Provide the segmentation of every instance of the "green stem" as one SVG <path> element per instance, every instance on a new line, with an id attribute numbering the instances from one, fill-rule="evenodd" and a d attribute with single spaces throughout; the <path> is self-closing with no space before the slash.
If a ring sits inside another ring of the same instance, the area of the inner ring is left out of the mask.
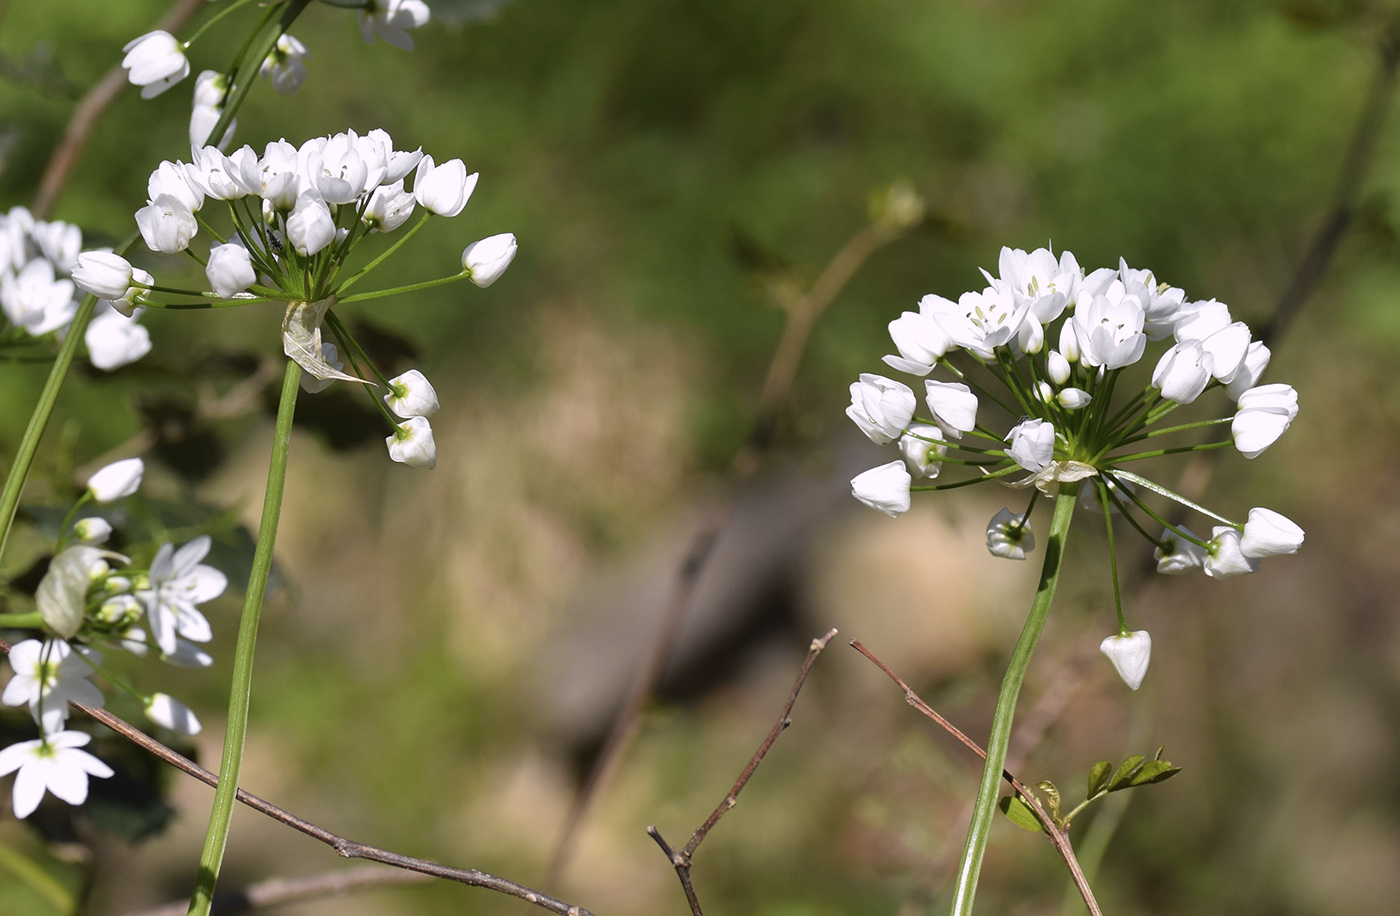
<path id="1" fill-rule="evenodd" d="M 1016 703 L 1033 651 L 1045 624 L 1061 570 L 1063 552 L 1073 517 L 1079 483 L 1061 484 L 1052 519 L 1040 581 L 1028 618 L 1014 650 L 1000 690 L 987 747 L 987 755 L 962 858 L 958 870 L 951 913 L 955 916 L 969 916 L 998 798 Z"/>
<path id="2" fill-rule="evenodd" d="M 391 255 L 421 229 L 431 216 L 431 212 L 425 212 L 416 224 L 412 227 L 391 246 L 340 285 L 333 293 L 339 299 L 352 286 L 374 269 Z"/>
<path id="3" fill-rule="evenodd" d="M 43 624 L 41 612 L 37 611 L 32 612 L 0 614 L 0 627 L 23 629 L 32 628 L 41 628 Z"/>
<path id="4" fill-rule="evenodd" d="M 421 290 L 463 280 L 468 278 L 468 273 L 464 271 L 458 274 L 399 287 L 354 295 L 341 298 L 337 297 L 338 303 L 348 303 L 373 299 Z"/>
<path id="5" fill-rule="evenodd" d="M 311 0 L 289 0 L 279 21 L 273 24 L 269 21 L 275 14 L 276 6 L 270 7 L 259 27 L 236 60 L 231 78 L 232 83 L 219 119 L 209 134 L 208 141 L 209 145 L 218 145 L 248 93 L 265 59 L 271 52 L 282 35 L 309 4 Z"/>
<path id="6" fill-rule="evenodd" d="M 301 377 L 301 367 L 289 360 L 279 403 L 267 486 L 257 542 L 236 644 L 228 718 L 218 786 L 200 863 L 196 886 L 188 910 L 189 916 L 208 916 L 229 832 L 243 755 L 251 693 L 253 660 L 260 614 L 270 571 L 285 483 L 293 416 Z"/>

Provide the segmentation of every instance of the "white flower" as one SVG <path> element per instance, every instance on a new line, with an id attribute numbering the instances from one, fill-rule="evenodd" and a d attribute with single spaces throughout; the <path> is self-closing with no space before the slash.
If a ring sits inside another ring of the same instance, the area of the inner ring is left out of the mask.
<path id="1" fill-rule="evenodd" d="M 911 389 L 901 383 L 871 373 L 863 373 L 858 381 L 850 385 L 851 403 L 846 413 L 872 442 L 881 445 L 897 440 L 911 420 L 916 406 L 916 399 Z"/>
<path id="2" fill-rule="evenodd" d="M 300 384 L 303 390 L 311 394 L 319 393 L 329 387 L 336 380 L 332 378 L 319 378 L 306 371 L 302 376 Z M 334 344 L 324 341 L 321 345 L 323 361 L 336 372 L 341 372 L 345 366 L 338 358 L 338 350 Z"/>
<path id="3" fill-rule="evenodd" d="M 400 418 L 429 417 L 439 410 L 439 400 L 433 387 L 419 370 L 415 369 L 389 380 L 390 393 L 383 396 L 384 403 Z"/>
<path id="4" fill-rule="evenodd" d="M 1054 400 L 1056 396 L 1054 389 L 1048 382 L 1040 380 L 1035 383 L 1036 394 L 1040 401 L 1047 404 Z"/>
<path id="5" fill-rule="evenodd" d="M 1051 350 L 1047 355 L 1047 371 L 1051 381 L 1056 385 L 1063 385 L 1069 380 L 1071 373 L 1071 367 L 1069 361 L 1058 350 Z"/>
<path id="6" fill-rule="evenodd" d="M 75 647 L 63 640 L 40 641 L 29 638 L 13 646 L 9 658 L 14 673 L 0 698 L 0 702 L 10 706 L 28 705 L 34 719 L 45 735 L 60 731 L 69 714 L 69 701 L 100 708 L 104 701 L 101 691 L 87 679 L 103 658 L 97 651 L 81 646 Z"/>
<path id="7" fill-rule="evenodd" d="M 1204 340 L 1213 334 L 1229 326 L 1232 322 L 1228 307 L 1223 303 L 1212 300 L 1198 301 L 1183 305 L 1178 313 L 1176 325 L 1173 332 L 1176 341 L 1181 342 L 1188 340 Z"/>
<path id="8" fill-rule="evenodd" d="M 53 265 L 46 259 L 39 257 L 31 260 L 16 274 L 5 272 L 0 279 L 0 306 L 11 322 L 35 336 L 46 334 L 68 324 L 76 312 L 77 304 L 74 300 L 74 283 L 68 279 L 56 279 Z"/>
<path id="9" fill-rule="evenodd" d="M 87 796 L 89 775 L 101 778 L 113 776 L 113 770 L 95 756 L 77 749 L 91 741 L 91 735 L 76 731 L 63 731 L 43 738 L 17 743 L 0 751 L 0 777 L 18 770 L 12 793 L 13 808 L 16 817 L 23 819 L 35 810 L 46 791 L 73 805 L 83 804 Z"/>
<path id="10" fill-rule="evenodd" d="M 187 175 L 206 195 L 218 200 L 232 200 L 244 198 L 250 192 L 241 180 L 241 170 L 231 157 L 227 156 L 216 146 L 208 145 L 195 148 L 192 157 L 193 162 L 186 166 Z M 236 156 L 257 158 L 250 147 L 245 146 L 235 153 Z"/>
<path id="11" fill-rule="evenodd" d="M 1270 362 L 1271 352 L 1262 341 L 1250 342 L 1247 352 L 1234 377 L 1227 385 L 1226 390 L 1229 397 L 1237 402 L 1244 393 L 1255 386 Z"/>
<path id="12" fill-rule="evenodd" d="M 169 254 L 177 253 L 186 249 L 198 230 L 197 223 L 192 211 L 180 200 L 172 195 L 163 194 L 150 201 L 147 205 L 136 212 L 135 219 L 144 241 L 151 250 Z"/>
<path id="13" fill-rule="evenodd" d="M 1233 380 L 1244 361 L 1250 345 L 1250 329 L 1242 322 L 1235 322 L 1212 334 L 1202 342 L 1203 349 L 1212 356 L 1212 374 L 1222 382 L 1227 384 Z"/>
<path id="14" fill-rule="evenodd" d="M 275 91 L 285 97 L 293 96 L 301 89 L 307 79 L 307 71 L 303 61 L 311 56 L 306 48 L 300 41 L 289 34 L 285 33 L 279 37 L 275 47 L 263 62 L 259 72 L 262 77 L 269 79 Z"/>
<path id="15" fill-rule="evenodd" d="M 1160 389 L 1164 398 L 1182 404 L 1189 404 L 1199 397 L 1211 379 L 1214 364 L 1212 354 L 1205 349 L 1200 341 L 1189 340 L 1177 344 L 1165 351 L 1157 364 L 1152 377 L 1152 384 Z"/>
<path id="16" fill-rule="evenodd" d="M 307 191 L 298 198 L 293 210 L 286 220 L 286 230 L 288 238 L 297 253 L 304 257 L 317 254 L 335 239 L 336 227 L 326 203 L 313 193 Z"/>
<path id="17" fill-rule="evenodd" d="M 198 563 L 210 550 L 211 537 L 201 536 L 184 545 L 177 552 L 170 543 L 162 544 L 151 564 L 148 588 L 137 591 L 137 596 L 145 603 L 147 616 L 157 645 L 168 656 L 176 651 L 177 635 L 198 642 L 208 642 L 212 637 L 212 631 L 206 618 L 194 607 L 221 595 L 227 586 L 227 577 L 217 569 Z"/>
<path id="18" fill-rule="evenodd" d="M 251 193 L 260 196 L 279 211 L 290 211 L 297 203 L 301 188 L 300 165 L 297 149 L 283 139 L 268 143 L 261 158 L 255 160 L 245 155 L 239 162 L 243 184 Z"/>
<path id="19" fill-rule="evenodd" d="M 164 194 L 170 195 L 180 201 L 191 212 L 198 212 L 203 206 L 205 195 L 199 184 L 191 179 L 189 168 L 184 162 L 162 161 L 148 179 L 148 200 L 154 200 Z"/>
<path id="20" fill-rule="evenodd" d="M 436 448 L 431 427 L 427 420 L 421 416 L 408 419 L 397 427 L 395 433 L 385 438 L 391 460 L 412 466 L 433 469 L 436 461 Z"/>
<path id="21" fill-rule="evenodd" d="M 926 401 L 935 421 L 947 437 L 960 440 L 963 432 L 971 431 L 976 425 L 977 398 L 966 384 L 926 380 Z"/>
<path id="22" fill-rule="evenodd" d="M 1145 315 L 1142 305 L 1136 297 L 1128 295 L 1122 281 L 1114 281 L 1103 294 L 1095 296 L 1087 306 L 1078 305 L 1071 321 L 1078 340 L 1081 360 L 1088 366 L 1115 369 L 1134 363 L 1143 355 L 1147 340 L 1143 330 Z"/>
<path id="23" fill-rule="evenodd" d="M 252 265 L 251 256 L 247 249 L 241 244 L 235 242 L 211 247 L 205 273 L 212 289 L 219 298 L 228 299 L 240 292 L 247 290 L 257 279 L 257 274 Z"/>
<path id="24" fill-rule="evenodd" d="M 96 250 L 79 253 L 71 275 L 78 289 L 102 299 L 122 299 L 130 293 L 133 276 L 133 266 L 124 258 L 110 251 Z"/>
<path id="25" fill-rule="evenodd" d="M 1236 448 L 1247 458 L 1254 458 L 1268 448 L 1287 430 L 1298 411 L 1296 391 L 1289 385 L 1276 383 L 1252 388 L 1242 393 L 1238 400 L 1238 411 L 1232 422 L 1231 432 Z"/>
<path id="26" fill-rule="evenodd" d="M 87 480 L 87 488 L 97 503 L 108 503 L 134 494 L 140 486 L 144 470 L 144 462 L 139 458 L 130 458 L 111 463 L 98 470 Z"/>
<path id="27" fill-rule="evenodd" d="M 892 339 L 900 356 L 886 355 L 883 362 L 897 370 L 920 376 L 927 376 L 937 361 L 954 344 L 933 316 L 936 301 L 942 301 L 950 309 L 955 308 L 954 304 L 932 294 L 921 299 L 919 312 L 903 312 L 900 317 L 889 323 L 888 328 Z"/>
<path id="28" fill-rule="evenodd" d="M 430 211 L 440 216 L 451 217 L 458 215 L 465 206 L 478 181 L 478 173 L 467 174 L 462 160 L 454 159 L 436 166 L 431 156 L 424 155 L 419 162 L 415 176 L 413 192 L 418 203 Z"/>
<path id="29" fill-rule="evenodd" d="M 1092 402 L 1092 396 L 1082 389 L 1070 387 L 1061 390 L 1057 396 L 1058 403 L 1067 410 L 1077 410 L 1087 406 Z"/>
<path id="30" fill-rule="evenodd" d="M 1151 270 L 1130 269 L 1124 259 L 1120 258 L 1119 276 L 1128 294 L 1138 299 L 1144 310 L 1144 332 L 1148 339 L 1156 341 L 1172 335 L 1184 307 L 1184 291 L 1176 288 L 1165 288 L 1165 283 L 1159 286 Z"/>
<path id="31" fill-rule="evenodd" d="M 866 505 L 895 518 L 909 509 L 911 502 L 910 488 L 912 480 L 903 460 L 896 460 L 861 473 L 851 480 L 852 495 Z"/>
<path id="32" fill-rule="evenodd" d="M 899 447 L 912 474 L 919 477 L 936 478 L 941 470 L 941 460 L 947 452 L 943 434 L 937 427 L 924 424 L 912 424 L 899 441 Z"/>
<path id="33" fill-rule="evenodd" d="M 1031 309 L 1030 301 L 1018 299 L 1009 286 L 998 283 L 980 292 L 965 292 L 952 309 L 947 309 L 948 299 L 933 303 L 935 319 L 954 344 L 965 348 L 984 359 L 992 359 L 994 348 L 1006 345 L 1018 334 Z"/>
<path id="34" fill-rule="evenodd" d="M 1049 466 L 1054 459 L 1055 431 L 1053 424 L 1040 419 L 1026 419 L 1017 424 L 1005 439 L 1012 444 L 1005 452 L 1021 467 L 1032 472 L 1038 472 Z"/>
<path id="35" fill-rule="evenodd" d="M 202 726 L 192 711 L 186 706 L 167 694 L 158 692 L 151 696 L 145 703 L 145 714 L 150 720 L 166 728 L 183 735 L 194 736 L 200 733 Z"/>
<path id="36" fill-rule="evenodd" d="M 429 7 L 421 0 L 368 0 L 365 8 L 358 12 L 359 27 L 365 42 L 372 45 L 377 37 L 394 46 L 406 50 L 412 50 L 414 46 L 413 39 L 407 34 L 406 29 L 421 27 L 428 22 L 430 15 Z"/>
<path id="37" fill-rule="evenodd" d="M 360 154 L 356 134 L 350 132 L 338 134 L 328 138 L 316 138 L 303 145 L 306 165 L 306 175 L 314 185 L 323 201 L 335 204 L 346 204 L 354 202 L 368 189 L 369 167 Z"/>
<path id="38" fill-rule="evenodd" d="M 187 76 L 190 70 L 189 62 L 184 53 L 184 45 L 178 41 L 168 32 L 157 30 L 138 37 L 125 45 L 123 49 L 126 53 L 120 65 L 129 71 L 128 78 L 131 84 L 142 87 L 141 96 L 146 99 L 155 97 Z"/>
<path id="39" fill-rule="evenodd" d="M 1240 552 L 1248 558 L 1261 558 L 1296 553 L 1304 539 L 1304 531 L 1295 523 L 1281 514 L 1269 509 L 1256 507 L 1251 509 L 1240 540 Z"/>
<path id="40" fill-rule="evenodd" d="M 1162 574 L 1179 575 L 1203 567 L 1208 557 L 1207 551 L 1169 528 L 1164 528 L 1159 545 L 1154 551 L 1154 557 L 1157 561 L 1157 571 Z M 1183 526 L 1181 531 L 1194 537 L 1195 535 Z"/>
<path id="41" fill-rule="evenodd" d="M 1042 325 L 1057 318 L 1073 298 L 1083 273 L 1073 255 L 1065 250 L 1057 262 L 1052 251 L 1046 248 L 1038 249 L 1028 254 L 1022 250 L 1002 247 L 998 266 L 1000 277 L 1016 294 L 1030 302 L 1036 322 Z"/>
<path id="42" fill-rule="evenodd" d="M 1109 658 L 1120 677 L 1134 691 L 1139 689 L 1148 668 L 1151 650 L 1151 638 L 1146 630 L 1138 630 L 1125 635 L 1121 634 L 1109 637 L 1101 641 L 1100 651 Z"/>
<path id="43" fill-rule="evenodd" d="M 104 518 L 93 516 L 80 519 L 74 524 L 73 529 L 74 536 L 81 542 L 85 544 L 97 544 L 105 542 L 110 536 L 113 530 L 111 524 Z"/>
<path id="44" fill-rule="evenodd" d="M 416 199 L 411 192 L 404 191 L 403 182 L 401 178 L 390 184 L 380 185 L 371 193 L 362 216 L 362 223 L 373 232 L 391 232 L 403 224 L 413 212 L 416 205 Z"/>
<path id="45" fill-rule="evenodd" d="M 1009 508 L 1003 508 L 991 518 L 986 530 L 987 547 L 994 556 L 1024 561 L 1028 552 L 1034 550 L 1035 540 L 1028 521 L 1023 522 L 1023 516 L 1013 514 Z"/>
<path id="46" fill-rule="evenodd" d="M 141 359 L 152 349 L 149 331 L 137 322 L 135 313 L 129 317 L 120 313 L 113 301 L 100 300 L 92 318 L 84 333 L 84 340 L 89 352 L 89 358 L 93 366 L 104 371 L 111 371 Z"/>
<path id="47" fill-rule="evenodd" d="M 192 107 L 188 136 L 192 148 L 198 148 L 211 144 L 212 133 L 223 113 L 222 106 L 217 107 L 201 105 Z M 224 133 L 215 146 L 221 150 L 231 142 L 237 127 L 237 119 L 232 117 Z"/>
<path id="48" fill-rule="evenodd" d="M 70 273 L 75 265 L 82 245 L 82 234 L 79 226 L 61 221 L 35 222 L 30 232 L 30 236 L 37 245 L 45 258 L 52 262 L 57 270 L 64 273 Z"/>
<path id="49" fill-rule="evenodd" d="M 1231 578 L 1257 572 L 1260 560 L 1244 555 L 1240 547 L 1241 534 L 1237 529 L 1227 526 L 1218 526 L 1213 528 L 1212 537 L 1207 549 L 1208 555 L 1204 561 L 1204 569 L 1207 575 L 1219 579 Z"/>
<path id="50" fill-rule="evenodd" d="M 481 288 L 486 288 L 502 275 L 517 253 L 517 244 L 515 236 L 510 233 L 503 233 L 474 242 L 465 248 L 462 254 L 463 269 L 468 272 L 470 281 Z"/>

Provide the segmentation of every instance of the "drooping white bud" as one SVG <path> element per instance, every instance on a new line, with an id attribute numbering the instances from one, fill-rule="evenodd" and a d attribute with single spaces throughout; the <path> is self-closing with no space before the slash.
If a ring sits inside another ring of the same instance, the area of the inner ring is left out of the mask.
<path id="1" fill-rule="evenodd" d="M 166 728 L 186 736 L 194 736 L 200 733 L 202 726 L 192 711 L 182 703 L 167 694 L 158 692 L 151 696 L 145 704 L 145 714 L 152 721 Z"/>
<path id="2" fill-rule="evenodd" d="M 1207 550 L 1208 555 L 1204 561 L 1204 569 L 1207 575 L 1219 579 L 1232 578 L 1259 571 L 1259 560 L 1245 555 L 1240 548 L 1241 534 L 1237 529 L 1227 526 L 1215 526 L 1212 532 L 1212 539 L 1209 543 Z"/>
<path id="3" fill-rule="evenodd" d="M 1102 653 L 1109 658 L 1120 677 L 1134 691 L 1139 689 L 1148 668 L 1151 651 L 1151 638 L 1146 630 L 1138 630 L 1125 635 L 1115 635 L 1102 640 L 1100 648 Z"/>
<path id="4" fill-rule="evenodd" d="M 1034 550 L 1035 540 L 1028 521 L 1023 521 L 1023 516 L 1013 514 L 1009 508 L 1004 508 L 992 517 L 986 530 L 987 545 L 990 552 L 995 556 L 1009 559 L 1024 560 L 1028 552 Z"/>
<path id="5" fill-rule="evenodd" d="M 94 516 L 78 520 L 73 527 L 74 536 L 81 542 L 87 544 L 97 544 L 105 542 L 110 536 L 113 530 L 111 524 L 104 518 Z"/>
<path id="6" fill-rule="evenodd" d="M 413 369 L 388 381 L 390 392 L 382 397 L 385 403 L 397 416 L 405 419 L 416 417 L 430 417 L 439 410 L 439 400 L 433 387 L 419 370 Z"/>
<path id="7" fill-rule="evenodd" d="M 915 394 L 906 385 L 875 374 L 863 373 L 857 382 L 850 385 L 851 404 L 846 412 L 866 436 L 877 445 L 887 444 L 898 439 L 911 420 L 916 406 Z"/>
<path id="8" fill-rule="evenodd" d="M 926 380 L 926 401 L 935 421 L 947 437 L 960 440 L 963 433 L 976 428 L 977 397 L 966 384 Z"/>
<path id="9" fill-rule="evenodd" d="M 942 432 L 935 426 L 924 424 L 912 424 L 899 441 L 899 446 L 912 475 L 925 478 L 936 478 L 941 470 L 941 459 L 948 453 Z"/>
<path id="10" fill-rule="evenodd" d="M 909 509 L 911 502 L 910 488 L 912 480 L 903 460 L 896 460 L 863 472 L 852 479 L 852 495 L 863 503 L 892 517 L 896 517 Z"/>
<path id="11" fill-rule="evenodd" d="M 1154 557 L 1157 561 L 1157 572 L 1169 575 L 1180 575 L 1203 567 L 1208 557 L 1206 550 L 1169 528 L 1165 528 L 1160 539 L 1160 544 L 1154 551 Z M 1183 526 L 1181 531 L 1194 537 L 1195 535 Z"/>
<path id="12" fill-rule="evenodd" d="M 1258 507 L 1251 509 L 1240 540 L 1240 551 L 1245 557 L 1260 558 L 1296 553 L 1304 539 L 1304 530 L 1288 518 L 1270 509 Z"/>
<path id="13" fill-rule="evenodd" d="M 431 469 L 435 466 L 436 450 L 431 426 L 426 419 L 420 416 L 408 419 L 397 427 L 395 433 L 385 438 L 391 460 L 412 466 Z"/>

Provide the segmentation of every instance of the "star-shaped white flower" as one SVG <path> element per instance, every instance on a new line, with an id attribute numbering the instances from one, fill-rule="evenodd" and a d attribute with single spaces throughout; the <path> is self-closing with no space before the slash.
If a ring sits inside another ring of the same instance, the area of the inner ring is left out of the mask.
<path id="1" fill-rule="evenodd" d="M 91 735 L 76 731 L 62 731 L 43 738 L 17 743 L 0 751 L 0 777 L 19 770 L 14 783 L 12 798 L 15 817 L 25 818 L 35 810 L 46 791 L 73 805 L 83 804 L 87 796 L 89 775 L 104 778 L 112 777 L 114 771 L 97 757 L 79 749 L 91 740 Z"/>
<path id="2" fill-rule="evenodd" d="M 63 640 L 40 641 L 29 639 L 12 646 L 9 658 L 14 674 L 0 697 L 0 702 L 12 706 L 28 705 L 35 720 L 46 734 L 60 732 L 68 715 L 70 701 L 101 708 L 104 701 L 101 691 L 86 678 L 94 671 L 93 666 L 101 663 L 101 654 L 95 650 L 80 646 L 75 647 Z"/>
<path id="3" fill-rule="evenodd" d="M 177 651 L 177 635 L 196 642 L 208 642 L 212 637 L 212 631 L 206 618 L 194 607 L 221 595 L 227 586 L 227 577 L 217 569 L 200 563 L 210 550 L 211 538 L 203 535 L 176 550 L 168 543 L 161 546 L 152 562 L 149 575 L 150 587 L 136 593 L 145 604 L 147 616 L 156 642 L 164 654 L 171 655 Z"/>

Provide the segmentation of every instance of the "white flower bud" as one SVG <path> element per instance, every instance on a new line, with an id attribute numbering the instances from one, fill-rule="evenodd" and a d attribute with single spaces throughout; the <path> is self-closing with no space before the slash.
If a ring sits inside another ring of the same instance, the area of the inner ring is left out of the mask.
<path id="1" fill-rule="evenodd" d="M 1229 383 L 1234 379 L 1246 356 L 1250 343 L 1250 331 L 1247 325 L 1242 322 L 1234 322 L 1206 338 L 1202 343 L 1204 350 L 1212 356 L 1212 374 L 1223 383 Z"/>
<path id="2" fill-rule="evenodd" d="M 87 488 L 97 503 L 108 503 L 132 495 L 139 489 L 144 471 L 144 461 L 139 458 L 129 458 L 112 463 L 98 470 L 88 479 Z"/>
<path id="3" fill-rule="evenodd" d="M 1049 466 L 1054 457 L 1055 431 L 1053 425 L 1045 420 L 1037 419 L 1028 419 L 1022 421 L 1013 428 L 1005 439 L 1012 444 L 1005 452 L 1021 467 L 1032 472 L 1038 472 Z"/>
<path id="4" fill-rule="evenodd" d="M 436 450 L 432 430 L 427 420 L 422 417 L 412 417 L 396 428 L 396 432 L 385 439 L 392 460 L 412 466 L 431 469 L 435 466 Z"/>
<path id="5" fill-rule="evenodd" d="M 398 416 L 406 419 L 414 417 L 430 417 L 439 410 L 439 402 L 435 390 L 422 373 L 415 369 L 389 380 L 390 393 L 383 396 L 384 403 Z"/>
<path id="6" fill-rule="evenodd" d="M 206 275 L 212 289 L 219 298 L 228 299 L 248 289 L 257 279 L 257 274 L 252 265 L 250 252 L 242 245 L 235 242 L 212 247 L 206 267 Z"/>
<path id="7" fill-rule="evenodd" d="M 480 288 L 486 288 L 502 275 L 517 253 L 517 244 L 515 236 L 510 233 L 503 233 L 480 240 L 466 247 L 462 254 L 463 269 L 468 272 L 469 279 Z"/>
<path id="8" fill-rule="evenodd" d="M 851 403 L 846 413 L 872 442 L 880 446 L 897 440 L 911 420 L 916 406 L 916 399 L 911 389 L 901 383 L 878 375 L 863 373 L 858 381 L 850 385 Z"/>
<path id="9" fill-rule="evenodd" d="M 1234 377 L 1228 384 L 1226 389 L 1229 397 L 1238 402 L 1243 393 L 1255 386 L 1270 361 L 1271 351 L 1262 341 L 1255 341 L 1250 344 L 1245 356 Z"/>
<path id="10" fill-rule="evenodd" d="M 992 517 L 986 530 L 987 545 L 990 553 L 995 556 L 1009 559 L 1024 560 L 1027 553 L 1034 549 L 1035 540 L 1028 521 L 1023 522 L 1023 516 L 1013 514 L 1009 508 L 1004 508 Z"/>
<path id="11" fill-rule="evenodd" d="M 1091 403 L 1092 397 L 1088 392 L 1078 388 L 1070 388 L 1061 390 L 1057 397 L 1059 404 L 1066 409 L 1071 410 L 1081 409 Z"/>
<path id="12" fill-rule="evenodd" d="M 935 421 L 947 437 L 960 440 L 962 433 L 974 429 L 976 425 L 977 398 L 966 385 L 959 383 L 949 383 L 926 379 L 926 401 Z"/>
<path id="13" fill-rule="evenodd" d="M 925 478 L 936 478 L 941 470 L 941 459 L 947 454 L 947 446 L 943 444 L 944 438 L 942 433 L 937 427 L 924 424 L 913 424 L 899 440 L 899 447 L 912 475 Z"/>
<path id="14" fill-rule="evenodd" d="M 1296 553 L 1305 538 L 1302 528 L 1281 514 L 1266 508 L 1252 508 L 1240 539 L 1240 550 L 1245 557 L 1260 558 Z"/>
<path id="15" fill-rule="evenodd" d="M 1022 352 L 1029 355 L 1036 355 L 1043 349 L 1045 338 L 1043 326 L 1034 314 L 1029 314 L 1025 319 L 1018 331 L 1017 342 Z"/>
<path id="16" fill-rule="evenodd" d="M 202 209 L 205 197 L 203 189 L 190 179 L 188 168 L 183 162 L 162 161 L 148 179 L 148 200 L 154 200 L 164 194 L 174 197 L 193 213 Z"/>
<path id="17" fill-rule="evenodd" d="M 403 189 L 403 181 L 400 179 L 391 184 L 378 186 L 371 194 L 365 208 L 362 218 L 364 225 L 374 232 L 388 232 L 393 231 L 403 224 L 411 215 L 416 205 L 415 196 Z"/>
<path id="18" fill-rule="evenodd" d="M 884 357 L 884 362 L 897 370 L 920 376 L 927 376 L 939 358 L 944 355 L 952 344 L 951 340 L 931 314 L 922 311 L 923 303 L 939 297 L 927 296 L 921 302 L 921 312 L 905 312 L 898 318 L 889 323 L 888 328 L 891 337 L 900 355 Z"/>
<path id="19" fill-rule="evenodd" d="M 909 509 L 911 502 L 910 488 L 912 480 L 903 460 L 896 460 L 861 473 L 851 480 L 852 495 L 866 505 L 895 518 Z"/>
<path id="20" fill-rule="evenodd" d="M 1036 382 L 1035 386 L 1037 395 L 1040 401 L 1047 404 L 1054 400 L 1056 396 L 1054 389 L 1048 382 L 1041 380 Z"/>
<path id="21" fill-rule="evenodd" d="M 197 105 L 192 108 L 188 135 L 192 148 L 203 147 L 211 144 L 220 149 L 227 147 L 233 137 L 237 127 L 237 118 L 231 119 L 223 135 L 216 144 L 212 144 L 212 133 L 223 113 L 223 107 Z"/>
<path id="22" fill-rule="evenodd" d="M 168 32 L 157 30 L 138 37 L 125 45 L 123 49 L 125 53 L 121 66 L 129 71 L 128 78 L 131 84 L 142 87 L 141 97 L 147 99 L 157 96 L 187 76 L 190 70 L 189 62 L 184 53 L 184 46 Z"/>
<path id="23" fill-rule="evenodd" d="M 1247 458 L 1254 458 L 1274 443 L 1289 427 L 1298 410 L 1296 390 L 1285 384 L 1272 384 L 1252 388 L 1242 393 L 1238 400 L 1238 411 L 1232 422 L 1231 432 L 1236 448 Z"/>
<path id="24" fill-rule="evenodd" d="M 1207 548 L 1208 555 L 1204 562 L 1204 569 L 1207 575 L 1219 579 L 1226 579 L 1257 572 L 1259 565 L 1259 559 L 1245 556 L 1240 547 L 1241 533 L 1233 527 L 1225 526 L 1213 527 L 1212 538 Z"/>
<path id="25" fill-rule="evenodd" d="M 1169 528 L 1164 528 L 1159 545 L 1154 551 L 1154 557 L 1157 561 L 1157 572 L 1169 575 L 1180 575 L 1203 567 L 1208 557 L 1207 550 L 1188 540 Z M 1195 535 L 1183 526 L 1180 530 L 1194 537 Z"/>
<path id="26" fill-rule="evenodd" d="M 185 705 L 164 693 L 156 693 L 148 699 L 145 705 L 145 714 L 152 721 L 182 735 L 194 736 L 199 734 L 202 727 L 193 712 Z"/>
<path id="27" fill-rule="evenodd" d="M 1080 360 L 1080 344 L 1074 326 L 1073 319 L 1068 319 L 1061 325 L 1059 343 L 1059 350 L 1065 360 L 1072 365 Z"/>
<path id="28" fill-rule="evenodd" d="M 144 241 L 151 250 L 171 254 L 185 250 L 197 232 L 198 226 L 192 211 L 180 200 L 170 194 L 162 194 L 153 199 L 147 206 L 136 211 L 135 219 Z"/>
<path id="29" fill-rule="evenodd" d="M 415 177 L 413 192 L 419 204 L 437 215 L 451 217 L 458 215 L 464 207 L 477 183 L 478 173 L 467 175 L 463 162 L 457 158 L 437 166 L 431 156 L 424 155 L 419 163 Z"/>
<path id="30" fill-rule="evenodd" d="M 1182 404 L 1189 404 L 1198 398 L 1210 381 L 1214 364 L 1214 356 L 1198 340 L 1187 340 L 1168 349 L 1159 360 L 1152 377 L 1152 383 L 1160 389 L 1164 398 Z"/>
<path id="31" fill-rule="evenodd" d="M 76 522 L 73 528 L 74 536 L 81 542 L 87 544 L 97 544 L 105 542 L 110 536 L 113 530 L 111 525 L 106 519 L 94 516 L 81 519 Z"/>
<path id="32" fill-rule="evenodd" d="M 102 299 L 122 299 L 129 293 L 133 276 L 133 266 L 124 258 L 110 251 L 96 250 L 79 253 L 71 277 L 73 282 L 82 291 Z"/>
<path id="33" fill-rule="evenodd" d="M 292 212 L 285 221 L 288 239 L 298 254 L 304 257 L 318 253 L 334 240 L 336 227 L 326 203 L 310 192 L 299 196 Z"/>
<path id="34" fill-rule="evenodd" d="M 1047 371 L 1052 382 L 1056 385 L 1063 385 L 1069 380 L 1071 373 L 1071 367 L 1069 361 L 1057 350 L 1051 350 L 1047 355 Z"/>
<path id="35" fill-rule="evenodd" d="M 1117 635 L 1106 638 L 1101 643 L 1100 650 L 1112 663 L 1115 669 L 1124 682 L 1134 691 L 1139 689 L 1148 668 L 1151 650 L 1151 638 L 1146 630 L 1138 630 L 1125 635 Z"/>
<path id="36" fill-rule="evenodd" d="M 304 45 L 290 34 L 284 33 L 279 37 L 275 47 L 263 62 L 259 72 L 262 77 L 269 79 L 275 91 L 285 97 L 293 96 L 301 89 L 307 79 L 307 70 L 303 61 L 311 56 Z"/>

